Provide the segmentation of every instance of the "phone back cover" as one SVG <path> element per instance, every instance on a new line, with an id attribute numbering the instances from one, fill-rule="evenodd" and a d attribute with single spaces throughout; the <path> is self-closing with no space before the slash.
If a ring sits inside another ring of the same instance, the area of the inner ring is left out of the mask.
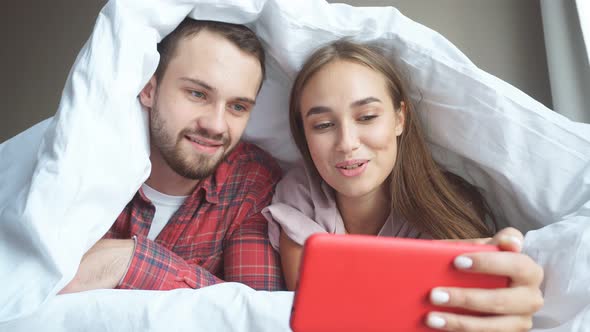
<path id="1" fill-rule="evenodd" d="M 429 294 L 432 288 L 439 286 L 448 286 L 482 288 L 498 288 L 508 286 L 508 278 L 479 274 L 460 272 L 453 265 L 454 258 L 463 253 L 477 251 L 498 251 L 497 247 L 453 242 L 378 237 L 372 236 L 316 234 L 310 237 L 305 243 L 299 281 L 294 300 L 291 319 L 291 327 L 295 332 L 362 331 L 432 331 L 424 323 L 427 312 L 435 311 L 466 312 L 460 310 L 435 307 L 429 303 Z"/>

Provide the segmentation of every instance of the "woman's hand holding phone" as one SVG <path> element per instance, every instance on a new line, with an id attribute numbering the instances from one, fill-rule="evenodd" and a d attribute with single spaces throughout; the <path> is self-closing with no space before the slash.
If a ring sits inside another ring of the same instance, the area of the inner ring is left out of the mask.
<path id="1" fill-rule="evenodd" d="M 521 253 L 523 240 L 523 234 L 514 228 L 506 228 L 498 232 L 493 238 L 466 240 L 472 242 L 496 245 L 502 250 L 498 252 L 480 252 L 463 254 L 454 260 L 455 267 L 468 273 L 479 273 L 504 276 L 509 277 L 511 281 L 508 288 L 490 289 L 479 289 L 444 287 L 435 288 L 431 291 L 430 299 L 433 304 L 442 307 L 454 307 L 482 313 L 482 316 L 456 314 L 445 312 L 430 312 L 426 319 L 426 324 L 430 327 L 445 331 L 527 331 L 532 328 L 532 315 L 543 306 L 543 297 L 540 289 L 540 285 L 543 279 L 543 269 L 528 256 Z"/>

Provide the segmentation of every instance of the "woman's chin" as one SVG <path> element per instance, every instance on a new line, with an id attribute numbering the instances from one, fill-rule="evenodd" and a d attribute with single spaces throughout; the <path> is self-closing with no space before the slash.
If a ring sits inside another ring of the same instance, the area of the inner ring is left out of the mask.
<path id="1" fill-rule="evenodd" d="M 369 187 L 349 186 L 345 186 L 339 185 L 338 188 L 334 188 L 338 195 L 349 198 L 353 199 L 356 198 L 361 198 L 375 191 L 375 188 Z"/>

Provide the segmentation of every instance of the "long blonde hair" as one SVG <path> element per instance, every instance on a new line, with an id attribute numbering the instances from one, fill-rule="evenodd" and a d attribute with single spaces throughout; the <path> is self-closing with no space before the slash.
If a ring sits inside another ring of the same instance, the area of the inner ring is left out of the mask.
<path id="1" fill-rule="evenodd" d="M 404 129 L 401 135 L 397 137 L 398 149 L 397 158 L 392 172 L 389 177 L 392 208 L 396 215 L 406 220 L 422 231 L 427 233 L 435 239 L 470 238 L 490 236 L 492 232 L 485 224 L 486 215 L 492 216 L 480 192 L 474 187 L 461 178 L 440 168 L 433 159 L 423 137 L 419 121 L 415 118 L 413 105 L 400 75 L 391 62 L 375 47 L 346 40 L 340 40 L 323 47 L 314 52 L 304 65 L 296 78 L 291 92 L 289 116 L 292 135 L 308 167 L 319 176 L 311 157 L 305 136 L 300 107 L 301 94 L 306 84 L 311 77 L 327 64 L 337 60 L 345 60 L 366 66 L 380 73 L 385 77 L 396 112 L 402 112 L 401 102 L 405 103 L 405 114 Z"/>

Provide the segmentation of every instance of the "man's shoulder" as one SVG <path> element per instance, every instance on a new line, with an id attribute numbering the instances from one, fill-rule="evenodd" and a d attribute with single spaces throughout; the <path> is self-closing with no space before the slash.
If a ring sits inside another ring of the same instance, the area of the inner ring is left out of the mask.
<path id="1" fill-rule="evenodd" d="M 236 146 L 233 152 L 235 160 L 271 160 L 276 163 L 275 159 L 273 158 L 271 154 L 257 145 L 253 143 L 244 141 L 240 141 Z"/>
<path id="2" fill-rule="evenodd" d="M 264 170 L 264 171 L 269 172 L 272 177 L 280 178 L 281 174 L 282 174 L 281 169 L 276 159 L 269 153 L 255 144 L 250 142 L 240 141 L 234 149 L 227 159 L 227 163 L 243 172 Z"/>
<path id="3" fill-rule="evenodd" d="M 277 161 L 271 154 L 255 144 L 250 142 L 240 141 L 236 146 L 231 156 L 228 160 L 233 163 L 243 164 L 250 163 L 255 163 L 265 165 L 267 165 L 272 168 L 279 167 Z"/>

